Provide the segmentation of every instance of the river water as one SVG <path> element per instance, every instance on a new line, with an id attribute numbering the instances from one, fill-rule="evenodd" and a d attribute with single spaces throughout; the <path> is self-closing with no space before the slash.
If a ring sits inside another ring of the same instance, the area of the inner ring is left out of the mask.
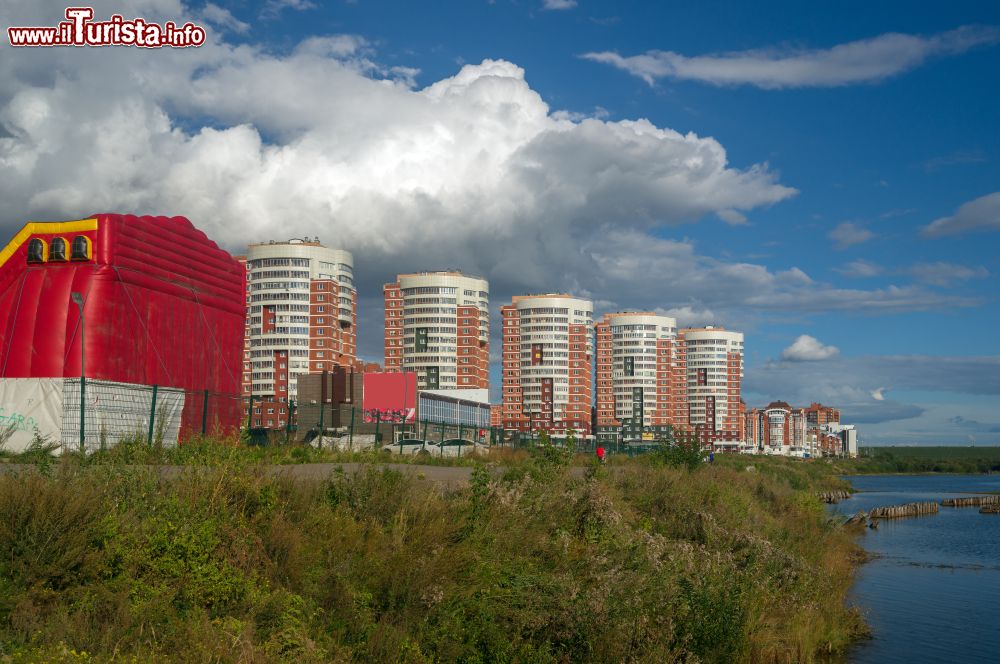
<path id="1" fill-rule="evenodd" d="M 979 507 L 953 508 L 942 507 L 936 515 L 880 521 L 877 530 L 866 530 L 859 543 L 876 557 L 861 567 L 848 602 L 861 607 L 875 635 L 851 650 L 847 660 L 853 664 L 907 662 L 1000 662 L 1000 514 L 979 514 Z M 1000 475 L 944 475 L 940 476 L 851 476 L 846 478 L 861 492 L 835 506 L 835 510 L 847 515 L 879 506 L 928 501 L 977 493 L 1000 492 Z"/>

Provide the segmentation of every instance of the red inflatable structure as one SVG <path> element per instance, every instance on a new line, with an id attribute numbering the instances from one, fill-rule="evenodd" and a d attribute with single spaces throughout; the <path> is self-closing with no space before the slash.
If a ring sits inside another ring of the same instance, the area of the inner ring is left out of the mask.
<path id="1" fill-rule="evenodd" d="M 245 320 L 245 272 L 241 264 L 184 218 L 99 214 L 79 221 L 28 223 L 0 253 L 0 378 L 73 378 L 81 375 L 81 321 L 78 307 L 71 299 L 72 292 L 82 294 L 85 326 L 85 365 L 87 378 L 184 389 L 186 394 L 181 431 L 200 430 L 207 390 L 210 425 L 230 429 L 239 425 L 242 416 L 241 369 Z"/>

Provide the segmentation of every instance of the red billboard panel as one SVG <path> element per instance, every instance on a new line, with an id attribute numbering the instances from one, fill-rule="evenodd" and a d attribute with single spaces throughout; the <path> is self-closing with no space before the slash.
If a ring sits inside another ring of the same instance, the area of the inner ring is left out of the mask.
<path id="1" fill-rule="evenodd" d="M 390 422 L 395 423 L 414 422 L 417 397 L 416 374 L 412 372 L 404 373 L 365 373 L 363 379 L 363 406 L 365 422 Z"/>

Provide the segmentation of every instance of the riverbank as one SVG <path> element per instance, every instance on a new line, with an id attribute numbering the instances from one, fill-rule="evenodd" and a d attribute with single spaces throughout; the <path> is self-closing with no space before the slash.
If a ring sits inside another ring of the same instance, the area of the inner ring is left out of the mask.
<path id="1" fill-rule="evenodd" d="M 323 477 L 294 478 L 239 459 L 187 468 L 165 478 L 155 466 L 54 461 L 0 477 L 0 661 L 42 661 L 121 657 L 145 661 L 542 661 L 714 661 L 761 662 L 810 661 L 843 649 L 865 629 L 857 613 L 843 605 L 861 552 L 851 534 L 827 519 L 816 492 L 842 485 L 835 477 L 810 478 L 811 469 L 770 463 L 752 467 L 717 464 L 692 471 L 636 461 L 612 468 L 571 469 L 565 457 L 537 455 L 489 472 L 482 464 L 469 470 L 468 481 L 443 484 L 427 480 L 428 469 L 409 472 L 372 465 Z"/>

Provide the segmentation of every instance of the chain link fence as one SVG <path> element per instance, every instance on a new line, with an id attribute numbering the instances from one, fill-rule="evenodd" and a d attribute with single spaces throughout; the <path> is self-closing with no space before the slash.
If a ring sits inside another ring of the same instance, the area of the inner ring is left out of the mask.
<path id="1" fill-rule="evenodd" d="M 152 444 L 172 446 L 199 435 L 221 437 L 236 435 L 239 431 L 245 403 L 241 396 L 204 390 L 186 390 L 155 385 L 143 385 L 77 378 L 65 380 L 63 385 L 60 439 L 63 446 L 90 451 L 109 448 L 124 440 L 143 439 Z"/>

